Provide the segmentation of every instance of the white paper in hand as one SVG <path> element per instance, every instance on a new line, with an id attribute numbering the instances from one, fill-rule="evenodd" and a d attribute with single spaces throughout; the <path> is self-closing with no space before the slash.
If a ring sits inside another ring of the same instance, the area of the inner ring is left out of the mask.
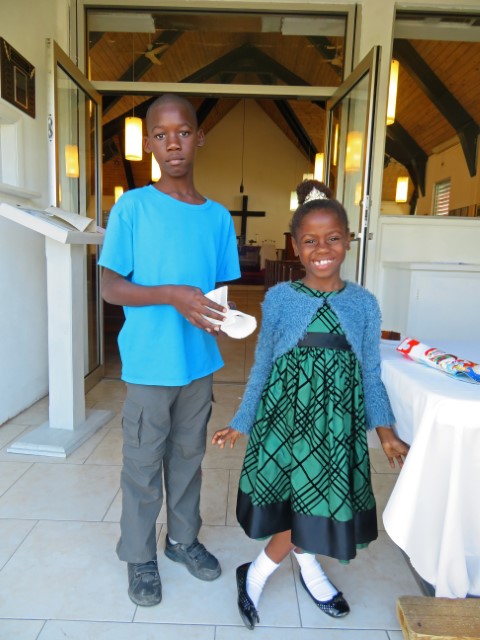
<path id="1" fill-rule="evenodd" d="M 253 333 L 256 328 L 257 324 L 255 317 L 249 315 L 237 310 L 228 309 L 228 292 L 228 286 L 222 286 L 205 294 L 205 296 L 228 310 L 223 321 L 210 318 L 205 318 L 214 324 L 221 325 L 221 330 L 230 337 L 237 339 L 242 339 L 247 337 Z"/>

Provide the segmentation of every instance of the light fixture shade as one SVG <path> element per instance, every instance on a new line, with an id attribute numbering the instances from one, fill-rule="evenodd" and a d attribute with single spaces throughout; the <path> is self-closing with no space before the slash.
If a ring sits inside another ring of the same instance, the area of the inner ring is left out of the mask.
<path id="1" fill-rule="evenodd" d="M 313 180 L 314 178 L 314 174 L 312 173 L 304 173 L 302 177 L 302 179 L 303 181 L 308 180 Z"/>
<path id="2" fill-rule="evenodd" d="M 122 186 L 115 186 L 114 189 L 114 197 L 115 203 L 117 202 L 120 197 L 124 192 L 124 190 Z"/>
<path id="3" fill-rule="evenodd" d="M 143 139 L 142 120 L 137 117 L 125 117 L 125 159 L 133 161 L 141 161 L 143 152 Z"/>
<path id="4" fill-rule="evenodd" d="M 398 84 L 399 62 L 393 58 L 391 62 L 390 75 L 388 96 L 387 109 L 387 115 L 386 124 L 389 125 L 393 124 L 395 120 L 395 116 Z"/>
<path id="5" fill-rule="evenodd" d="M 407 202 L 408 198 L 408 194 L 409 178 L 405 176 L 397 178 L 396 192 L 395 201 L 398 203 L 403 203 Z"/>
<path id="6" fill-rule="evenodd" d="M 345 160 L 345 171 L 350 172 L 359 171 L 361 167 L 363 138 L 362 133 L 358 131 L 350 131 L 347 136 L 347 142 Z"/>
<path id="7" fill-rule="evenodd" d="M 70 178 L 79 178 L 79 158 L 78 145 L 68 144 L 65 147 L 65 158 L 66 176 Z"/>
<path id="8" fill-rule="evenodd" d="M 295 211 L 298 207 L 298 199 L 296 191 L 292 191 L 290 195 L 290 211 Z"/>
<path id="9" fill-rule="evenodd" d="M 314 175 L 314 179 L 323 182 L 324 178 L 324 153 L 320 152 L 315 155 Z"/>
<path id="10" fill-rule="evenodd" d="M 161 171 L 160 167 L 153 154 L 152 152 L 151 157 L 151 179 L 154 183 L 155 182 L 159 180 L 161 176 Z"/>

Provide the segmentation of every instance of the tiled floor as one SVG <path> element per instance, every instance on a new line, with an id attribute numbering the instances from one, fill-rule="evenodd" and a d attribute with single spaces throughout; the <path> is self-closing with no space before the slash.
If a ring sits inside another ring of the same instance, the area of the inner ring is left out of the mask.
<path id="1" fill-rule="evenodd" d="M 254 637 L 259 640 L 399 640 L 403 637 L 395 612 L 396 598 L 404 594 L 420 594 L 420 590 L 402 555 L 382 529 L 378 540 L 347 566 L 327 558 L 322 561 L 333 582 L 341 587 L 351 606 L 351 614 L 338 622 L 319 612 L 299 585 L 297 568 L 288 558 L 269 582 L 259 605 L 261 624 L 252 633 L 243 627 L 236 608 L 235 566 L 254 558 L 263 545 L 247 538 L 235 521 L 235 496 L 245 443 L 241 441 L 232 452 L 208 448 L 204 463 L 201 540 L 219 557 L 224 573 L 215 583 L 199 583 L 180 565 L 170 562 L 161 552 L 165 535 L 164 510 L 158 519 L 159 562 L 164 594 L 162 604 L 149 608 L 136 607 L 127 596 L 126 566 L 115 558 L 115 544 L 119 533 L 121 442 L 120 417 L 124 388 L 120 380 L 107 377 L 87 395 L 87 406 L 113 409 L 116 417 L 66 459 L 7 454 L 6 445 L 48 418 L 48 406 L 46 398 L 0 428 L 0 640 L 159 640 L 234 640 Z M 220 340 L 227 366 L 215 376 L 215 398 L 210 433 L 229 422 L 239 401 L 251 363 L 255 336 L 244 341 Z M 371 460 L 381 528 L 381 512 L 397 478 L 386 463 L 382 450 L 371 448 Z M 240 310 L 259 315 L 258 303 L 264 293 L 253 287 L 230 292 Z"/>

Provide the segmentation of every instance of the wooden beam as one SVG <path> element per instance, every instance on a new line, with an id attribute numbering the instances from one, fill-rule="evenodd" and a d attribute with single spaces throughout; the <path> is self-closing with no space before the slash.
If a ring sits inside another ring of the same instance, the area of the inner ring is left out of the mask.
<path id="1" fill-rule="evenodd" d="M 386 154 L 393 157 L 407 168 L 414 182 L 422 194 L 425 195 L 426 167 L 428 156 L 416 142 L 400 124 L 397 120 L 392 124 L 386 127 Z"/>
<path id="2" fill-rule="evenodd" d="M 478 136 L 480 132 L 480 128 L 463 106 L 452 94 L 446 86 L 432 70 L 409 42 L 403 39 L 395 39 L 393 49 L 393 55 L 405 68 L 426 95 L 455 130 L 460 140 L 469 172 L 473 178 L 476 174 Z"/>

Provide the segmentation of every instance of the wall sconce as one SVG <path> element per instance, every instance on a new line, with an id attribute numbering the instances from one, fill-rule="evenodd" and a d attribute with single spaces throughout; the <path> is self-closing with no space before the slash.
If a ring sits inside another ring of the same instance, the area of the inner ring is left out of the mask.
<path id="1" fill-rule="evenodd" d="M 68 144 L 65 147 L 65 158 L 66 176 L 70 178 L 79 178 L 79 158 L 78 145 Z"/>
<path id="2" fill-rule="evenodd" d="M 114 189 L 114 198 L 115 204 L 124 192 L 124 190 L 122 186 L 115 186 Z"/>
<path id="3" fill-rule="evenodd" d="M 159 180 L 161 176 L 161 171 L 160 167 L 153 154 L 152 152 L 151 157 L 151 179 L 154 183 L 155 182 Z"/>
<path id="4" fill-rule="evenodd" d="M 125 117 L 125 159 L 132 161 L 142 161 L 143 145 L 143 138 L 142 121 L 139 117 Z"/>
<path id="5" fill-rule="evenodd" d="M 352 172 L 360 170 L 361 166 L 363 137 L 361 132 L 355 131 L 350 131 L 347 136 L 347 141 L 345 161 L 345 172 Z"/>
<path id="6" fill-rule="evenodd" d="M 295 211 L 298 207 L 298 199 L 296 191 L 292 191 L 290 195 L 290 211 Z"/>
<path id="7" fill-rule="evenodd" d="M 407 202 L 408 198 L 408 194 L 409 178 L 407 177 L 398 177 L 397 180 L 395 202 L 399 203 L 403 203 Z"/>
<path id="8" fill-rule="evenodd" d="M 323 182 L 324 178 L 324 153 L 322 152 L 315 155 L 314 175 L 314 179 Z"/>
<path id="9" fill-rule="evenodd" d="M 387 117 L 386 124 L 389 125 L 393 124 L 395 120 L 396 102 L 398 85 L 399 63 L 397 60 L 392 59 L 391 63 L 389 85 L 388 97 L 387 106 Z"/>

